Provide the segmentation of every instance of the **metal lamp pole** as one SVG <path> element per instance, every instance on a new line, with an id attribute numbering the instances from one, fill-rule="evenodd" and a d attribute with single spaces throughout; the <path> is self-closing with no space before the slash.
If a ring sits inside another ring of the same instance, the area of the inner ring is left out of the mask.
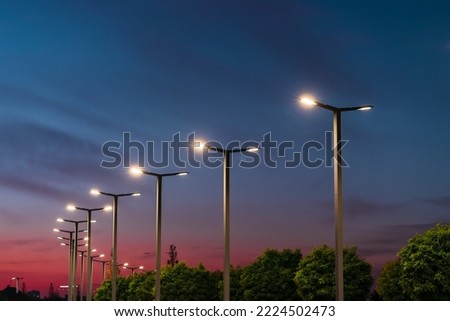
<path id="1" fill-rule="evenodd" d="M 87 263 L 88 261 L 87 270 L 87 278 L 86 301 L 91 301 L 92 297 L 92 284 L 90 281 L 92 277 L 92 268 L 90 264 L 91 251 L 91 247 L 92 241 L 91 234 L 92 213 L 96 211 L 106 210 L 110 208 L 106 207 L 96 208 L 87 208 L 79 207 L 72 205 L 68 205 L 67 208 L 68 210 L 72 211 L 76 209 L 78 210 L 85 211 L 87 214 L 87 224 L 88 240 L 87 245 L 88 243 L 87 252 Z"/>
<path id="2" fill-rule="evenodd" d="M 343 225 L 342 202 L 342 168 L 341 139 L 341 112 L 369 110 L 373 108 L 373 105 L 368 105 L 352 107 L 346 107 L 340 108 L 318 102 L 318 101 L 308 98 L 301 98 L 300 102 L 310 106 L 317 106 L 333 112 L 333 146 L 334 150 L 333 159 L 334 183 L 334 210 L 335 232 L 335 257 L 336 291 L 336 301 L 344 301 L 344 273 L 343 250 Z"/>
<path id="3" fill-rule="evenodd" d="M 113 213 L 112 236 L 112 264 L 111 287 L 111 300 L 115 302 L 117 294 L 117 238 L 118 232 L 117 234 L 118 216 L 118 200 L 120 197 L 131 196 L 140 196 L 142 193 L 129 193 L 117 194 L 102 192 L 93 188 L 90 192 L 93 195 L 104 195 L 113 197 Z"/>
<path id="4" fill-rule="evenodd" d="M 100 258 L 106 256 L 103 254 L 99 254 L 101 255 L 91 255 L 90 260 L 88 263 L 90 267 L 91 273 L 90 277 L 89 282 L 91 285 L 92 288 L 93 280 L 93 268 L 94 264 L 93 263 L 95 258 Z"/>
<path id="5" fill-rule="evenodd" d="M 15 280 L 16 288 L 16 294 L 20 293 L 19 292 L 19 281 L 25 278 L 23 277 L 13 277 L 12 280 Z"/>
<path id="6" fill-rule="evenodd" d="M 72 278 L 70 283 L 69 281 L 69 297 L 76 301 L 77 299 L 76 287 L 77 267 L 77 260 L 78 238 L 78 233 L 81 232 L 86 232 L 86 230 L 80 231 L 79 228 L 79 224 L 85 223 L 88 221 L 84 220 L 78 221 L 62 218 L 58 218 L 56 222 L 66 222 L 74 224 L 75 228 L 74 230 L 75 234 L 75 237 L 73 238 L 72 259 Z"/>
<path id="7" fill-rule="evenodd" d="M 181 172 L 161 174 L 151 172 L 136 168 L 131 168 L 130 171 L 132 174 L 137 175 L 144 174 L 154 176 L 157 178 L 156 191 L 156 262 L 155 285 L 155 300 L 160 302 L 161 294 L 161 220 L 162 198 L 162 181 L 163 177 L 174 176 L 183 176 L 188 174 L 188 172 Z"/>
<path id="8" fill-rule="evenodd" d="M 107 260 L 95 260 L 95 259 L 92 261 L 102 263 L 102 281 L 104 281 L 106 277 L 106 270 L 105 265 L 109 263 L 109 261 Z"/>
<path id="9" fill-rule="evenodd" d="M 68 274 L 68 301 L 72 301 L 73 299 L 72 292 L 73 272 L 73 260 L 74 244 L 73 235 L 76 231 L 71 231 L 54 228 L 53 231 L 56 232 L 61 232 L 69 234 L 69 238 L 62 237 L 58 237 L 58 239 L 64 240 L 68 240 L 69 242 L 69 255 Z M 65 246 L 67 244 L 62 242 L 60 244 Z"/>
<path id="10" fill-rule="evenodd" d="M 210 150 L 213 150 L 223 154 L 223 225 L 224 247 L 223 277 L 223 301 L 230 301 L 230 182 L 231 154 L 239 152 L 256 152 L 259 147 L 253 147 L 237 149 L 232 149 L 228 150 L 213 146 L 205 145 L 204 147 Z"/>

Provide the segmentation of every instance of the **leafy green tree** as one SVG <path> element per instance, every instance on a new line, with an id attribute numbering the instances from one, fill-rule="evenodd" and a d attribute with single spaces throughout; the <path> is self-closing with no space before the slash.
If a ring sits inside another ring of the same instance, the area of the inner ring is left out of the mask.
<path id="1" fill-rule="evenodd" d="M 217 282 L 216 284 L 217 277 L 212 273 L 206 270 L 204 266 L 200 264 L 194 268 L 189 267 L 184 263 L 179 263 L 173 266 L 169 265 L 163 268 L 161 274 L 161 300 L 174 301 L 197 301 L 218 300 Z"/>
<path id="2" fill-rule="evenodd" d="M 154 301 L 155 274 L 151 272 L 147 272 L 145 273 L 132 274 L 128 278 L 127 300 L 132 301 Z"/>
<path id="3" fill-rule="evenodd" d="M 116 297 L 117 301 L 128 301 L 128 290 L 130 279 L 129 277 L 117 277 L 117 293 Z M 102 284 L 96 291 L 94 296 L 94 300 L 101 301 L 107 301 L 111 300 L 111 280 L 107 278 Z"/>
<path id="4" fill-rule="evenodd" d="M 243 294 L 243 290 L 240 283 L 240 279 L 244 268 L 240 267 L 235 267 L 231 266 L 230 271 L 230 301 L 244 301 Z M 223 275 L 222 271 L 214 271 L 212 273 L 216 280 L 216 282 L 219 292 L 219 300 L 223 300 Z"/>
<path id="5" fill-rule="evenodd" d="M 295 250 L 287 249 L 280 251 L 273 249 L 267 249 L 257 258 L 255 262 L 243 268 L 240 278 L 240 286 L 243 292 L 243 299 L 255 301 L 268 300 L 276 300 L 280 301 L 287 300 L 298 300 L 299 298 L 296 292 L 296 285 L 294 281 L 295 274 L 302 257 L 301 251 L 298 249 Z"/>
<path id="6" fill-rule="evenodd" d="M 295 281 L 297 285 L 297 292 L 302 299 L 307 300 L 335 300 L 335 250 L 325 245 L 321 246 L 313 249 L 311 253 L 300 261 L 299 267 L 295 277 Z M 345 300 L 366 300 L 370 293 L 370 289 L 373 283 L 373 279 L 371 275 L 371 265 L 357 255 L 357 247 L 344 248 L 344 296 Z"/>
<path id="7" fill-rule="evenodd" d="M 399 259 L 386 263 L 381 272 L 378 281 L 378 291 L 380 295 L 383 300 L 394 301 L 407 300 L 407 296 L 403 291 L 400 284 L 401 268 L 400 260 Z"/>
<path id="8" fill-rule="evenodd" d="M 437 226 L 428 230 L 424 234 L 419 234 L 410 239 L 408 243 L 399 253 L 401 272 L 399 282 L 403 291 L 410 300 L 450 300 L 450 224 L 438 224 Z"/>

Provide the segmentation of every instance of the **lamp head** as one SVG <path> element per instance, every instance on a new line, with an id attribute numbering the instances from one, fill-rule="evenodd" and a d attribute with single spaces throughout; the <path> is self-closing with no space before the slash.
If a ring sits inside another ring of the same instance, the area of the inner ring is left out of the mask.
<path id="1" fill-rule="evenodd" d="M 364 111 L 373 109 L 373 106 L 368 105 L 366 106 L 362 106 L 356 110 Z"/>
<path id="2" fill-rule="evenodd" d="M 313 98 L 304 96 L 302 97 L 300 97 L 299 102 L 307 106 L 316 106 L 317 104 L 317 103 Z"/>
<path id="3" fill-rule="evenodd" d="M 97 189 L 91 189 L 90 192 L 91 195 L 100 195 L 100 191 Z"/>
<path id="4" fill-rule="evenodd" d="M 129 172 L 131 175 L 138 176 L 143 174 L 142 168 L 141 170 L 139 167 L 133 166 L 134 167 L 130 167 Z"/>

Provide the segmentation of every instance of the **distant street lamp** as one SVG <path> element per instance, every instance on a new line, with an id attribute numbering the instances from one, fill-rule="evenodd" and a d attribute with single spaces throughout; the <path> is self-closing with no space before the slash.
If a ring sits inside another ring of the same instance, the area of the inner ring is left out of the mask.
<path id="1" fill-rule="evenodd" d="M 344 275 L 343 252 L 343 226 L 342 203 L 342 163 L 341 140 L 341 113 L 349 111 L 358 111 L 369 110 L 374 107 L 371 105 L 367 105 L 352 107 L 346 107 L 340 108 L 321 103 L 311 98 L 305 97 L 300 97 L 300 103 L 310 106 L 317 106 L 333 112 L 333 143 L 334 157 L 333 161 L 334 175 L 334 209 L 335 231 L 335 257 L 336 291 L 336 301 L 344 301 Z"/>
<path id="2" fill-rule="evenodd" d="M 78 210 L 85 211 L 87 214 L 87 226 L 88 238 L 87 242 L 88 246 L 87 251 L 87 260 L 88 264 L 87 268 L 87 278 L 86 301 L 91 301 L 92 297 L 92 284 L 90 281 L 92 277 L 92 271 L 90 263 L 89 265 L 90 260 L 92 239 L 91 234 L 92 213 L 98 211 L 106 210 L 106 211 L 111 209 L 111 207 L 107 206 L 99 208 L 88 208 L 78 207 L 71 204 L 67 206 L 67 210 L 71 211 Z"/>
<path id="3" fill-rule="evenodd" d="M 77 257 L 76 252 L 78 248 L 78 233 L 82 231 L 79 230 L 79 225 L 88 222 L 85 220 L 78 221 L 62 218 L 57 218 L 57 222 L 65 222 L 69 223 L 74 224 L 75 228 L 74 230 L 75 236 L 73 239 L 73 244 L 72 251 L 70 251 L 72 259 L 72 269 L 71 282 L 69 282 L 69 289 L 68 296 L 69 300 L 72 300 L 76 301 L 77 297 L 76 288 L 77 266 Z M 59 231 L 59 229 L 54 229 L 54 231 Z"/>
<path id="4" fill-rule="evenodd" d="M 12 280 L 15 280 L 16 288 L 16 294 L 20 293 L 19 292 L 19 284 L 20 280 L 24 279 L 24 277 L 13 277 Z"/>
<path id="5" fill-rule="evenodd" d="M 64 240 L 68 240 L 69 242 L 69 259 L 68 280 L 68 301 L 72 301 L 73 299 L 73 293 L 71 290 L 73 286 L 72 281 L 73 283 L 73 268 L 74 244 L 73 235 L 76 231 L 71 231 L 60 229 L 54 228 L 53 231 L 56 232 L 61 232 L 69 234 L 69 238 L 62 237 L 58 237 L 58 239 Z M 66 245 L 66 243 L 61 243 L 61 245 Z"/>
<path id="6" fill-rule="evenodd" d="M 87 254 L 87 250 L 78 250 L 79 256 L 81 257 L 80 268 L 81 279 L 80 286 L 80 301 L 83 301 L 84 293 L 85 274 L 84 268 L 85 268 L 84 260 L 85 254 L 86 252 Z M 87 247 L 87 244 L 86 245 Z"/>
<path id="7" fill-rule="evenodd" d="M 93 263 L 95 258 L 102 258 L 106 255 L 102 254 L 98 254 L 100 255 L 91 255 L 90 257 L 90 261 L 88 261 L 88 263 L 92 272 L 90 277 L 91 277 L 89 281 L 92 287 L 93 281 Z"/>
<path id="8" fill-rule="evenodd" d="M 109 264 L 109 261 L 107 260 L 95 260 L 95 259 L 92 261 L 102 263 L 102 281 L 103 283 L 106 278 L 106 267 L 105 269 L 106 264 Z"/>
<path id="9" fill-rule="evenodd" d="M 115 302 L 117 294 L 117 238 L 118 232 L 117 233 L 118 226 L 117 228 L 118 222 L 118 200 L 120 197 L 133 196 L 139 196 L 142 194 L 137 192 L 131 193 L 116 194 L 110 193 L 102 192 L 96 189 L 93 189 L 89 192 L 93 195 L 104 195 L 108 196 L 113 197 L 113 213 L 112 236 L 112 257 L 111 286 L 111 300 Z"/>
<path id="10" fill-rule="evenodd" d="M 205 144 L 203 147 L 223 154 L 223 160 L 223 224 L 224 246 L 223 278 L 223 301 L 230 301 L 230 179 L 231 157 L 231 153 L 246 152 L 255 152 L 259 150 L 259 147 L 252 147 L 236 149 L 231 149 L 227 150 L 222 148 Z"/>
<path id="11" fill-rule="evenodd" d="M 124 264 L 123 269 L 127 269 L 131 270 L 131 274 L 133 275 L 135 270 L 139 270 L 138 269 L 142 271 L 143 269 L 144 271 L 144 266 L 140 265 L 142 266 L 135 267 L 131 267 L 127 265 L 125 265 Z"/>
<path id="12" fill-rule="evenodd" d="M 156 263 L 155 286 L 155 300 L 160 302 L 161 278 L 161 218 L 162 196 L 162 181 L 163 177 L 174 176 L 181 176 L 188 175 L 188 172 L 180 172 L 161 174 L 156 173 L 143 170 L 139 168 L 130 168 L 130 173 L 134 175 L 139 175 L 144 174 L 154 176 L 157 178 L 156 191 Z"/>

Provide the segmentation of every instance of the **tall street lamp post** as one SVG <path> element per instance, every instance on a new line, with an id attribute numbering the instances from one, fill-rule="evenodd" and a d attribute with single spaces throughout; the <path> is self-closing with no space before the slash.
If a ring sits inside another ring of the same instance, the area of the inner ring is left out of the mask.
<path id="1" fill-rule="evenodd" d="M 112 272 L 111 279 L 111 300 L 115 302 L 117 294 L 117 242 L 118 208 L 118 200 L 120 197 L 133 196 L 140 196 L 142 193 L 130 193 L 116 194 L 103 192 L 96 189 L 93 189 L 89 192 L 93 195 L 104 195 L 109 196 L 113 198 L 113 213 L 112 236 L 112 269 L 111 274 Z"/>
<path id="2" fill-rule="evenodd" d="M 106 255 L 102 254 L 98 254 L 100 255 L 91 255 L 90 260 L 89 262 L 88 260 L 88 263 L 92 272 L 90 278 L 89 282 L 91 285 L 92 287 L 93 281 L 93 268 L 94 264 L 93 263 L 95 258 L 102 258 Z"/>
<path id="3" fill-rule="evenodd" d="M 86 301 L 91 301 L 92 297 L 92 284 L 90 281 L 92 277 L 92 268 L 90 264 L 91 251 L 91 247 L 92 241 L 91 234 L 92 213 L 97 211 L 106 210 L 110 210 L 110 207 L 92 208 L 87 208 L 79 207 L 72 205 L 68 205 L 66 209 L 70 211 L 79 210 L 87 212 L 87 230 L 88 236 L 87 245 L 88 243 L 87 252 L 87 263 L 88 261 L 87 270 L 87 274 Z"/>
<path id="4" fill-rule="evenodd" d="M 104 266 L 110 262 L 107 260 L 95 260 L 95 259 L 92 261 L 102 263 L 102 280 L 103 282 L 106 278 L 106 267 Z"/>
<path id="5" fill-rule="evenodd" d="M 77 267 L 77 260 L 78 238 L 78 233 L 81 232 L 86 232 L 86 230 L 80 231 L 79 228 L 79 224 L 85 223 L 88 221 L 84 220 L 78 221 L 62 218 L 58 218 L 56 222 L 65 222 L 74 224 L 75 228 L 74 230 L 75 234 L 75 236 L 73 239 L 73 243 L 71 255 L 72 255 L 72 278 L 70 283 L 69 281 L 69 291 L 68 295 L 72 300 L 76 301 L 77 297 L 76 289 Z"/>
<path id="6" fill-rule="evenodd" d="M 231 157 L 231 153 L 246 152 L 254 152 L 258 151 L 259 147 L 252 147 L 226 150 L 216 146 L 204 145 L 204 148 L 222 153 L 223 157 L 223 225 L 224 247 L 223 277 L 223 301 L 230 301 L 230 179 Z"/>
<path id="7" fill-rule="evenodd" d="M 156 263 L 155 286 L 155 300 L 160 302 L 161 292 L 161 230 L 161 219 L 162 197 L 162 181 L 163 177 L 174 176 L 183 176 L 188 174 L 188 172 L 180 172 L 161 174 L 156 173 L 147 171 L 137 168 L 131 168 L 130 173 L 134 175 L 139 175 L 144 174 L 154 176 L 157 178 L 156 189 Z"/>
<path id="8" fill-rule="evenodd" d="M 69 256 L 68 277 L 68 301 L 72 301 L 73 300 L 72 293 L 73 295 L 72 290 L 71 290 L 73 286 L 72 281 L 73 283 L 73 260 L 74 244 L 73 235 L 76 231 L 71 231 L 60 229 L 54 228 L 53 231 L 56 232 L 60 232 L 69 234 L 69 238 L 62 237 L 58 237 L 58 239 L 65 240 L 69 241 Z M 66 245 L 66 243 L 61 243 L 61 245 Z"/>
<path id="9" fill-rule="evenodd" d="M 344 273 L 343 250 L 343 225 L 342 202 L 342 169 L 341 136 L 341 116 L 342 112 L 353 111 L 358 111 L 369 110 L 374 107 L 371 105 L 367 105 L 351 107 L 344 107 L 340 108 L 325 104 L 322 103 L 310 98 L 305 97 L 300 98 L 300 102 L 309 106 L 317 106 L 333 112 L 333 152 L 334 188 L 334 210 L 335 232 L 335 263 L 336 285 L 336 301 L 344 301 Z"/>
<path id="10" fill-rule="evenodd" d="M 15 280 L 16 294 L 20 293 L 19 292 L 19 284 L 20 280 L 24 279 L 24 277 L 13 277 L 12 280 Z"/>

